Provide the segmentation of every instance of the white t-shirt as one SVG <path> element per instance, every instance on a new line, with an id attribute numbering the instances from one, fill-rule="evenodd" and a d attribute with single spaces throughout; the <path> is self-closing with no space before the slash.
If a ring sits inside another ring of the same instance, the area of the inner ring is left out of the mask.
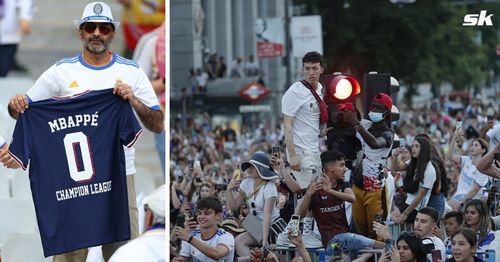
<path id="1" fill-rule="evenodd" d="M 109 64 L 101 67 L 95 67 L 87 64 L 82 58 L 81 54 L 71 58 L 65 58 L 58 61 L 41 75 L 34 84 L 27 92 L 27 95 L 32 102 L 48 99 L 54 97 L 69 97 L 83 92 L 89 90 L 96 90 L 109 89 L 114 87 L 116 81 L 119 80 L 131 86 L 135 96 L 143 103 L 147 106 L 155 110 L 160 110 L 159 102 L 149 80 L 143 70 L 134 62 L 113 53 L 112 60 Z M 124 147 L 126 162 L 126 173 L 129 175 L 136 173 L 134 161 L 135 157 L 135 149 Z"/>
<path id="2" fill-rule="evenodd" d="M 436 172 L 434 167 L 431 162 L 432 161 L 429 161 L 425 170 L 424 179 L 419 183 L 419 187 L 423 188 L 428 189 L 424 197 L 420 203 L 416 206 L 415 210 L 419 210 L 422 208 L 427 206 L 436 177 Z M 406 204 L 411 205 L 411 204 L 415 199 L 417 195 L 418 191 L 414 194 L 410 193 L 407 194 L 407 198 L 405 202 Z"/>
<path id="3" fill-rule="evenodd" d="M 293 126 L 293 137 L 294 145 L 306 151 L 313 152 L 319 152 L 319 139 L 318 137 L 320 133 L 320 110 L 319 105 L 310 90 L 300 82 L 294 82 L 282 97 L 282 114 L 289 116 L 294 117 Z M 322 90 L 322 85 L 318 82 L 318 87 L 315 92 L 323 99 Z"/>
<path id="4" fill-rule="evenodd" d="M 247 198 L 250 197 L 250 198 L 246 200 L 246 203 L 249 208 L 251 213 L 253 209 L 252 206 L 252 202 L 254 203 L 257 216 L 262 222 L 264 218 L 264 209 L 265 199 L 269 198 L 274 197 L 278 198 L 278 194 L 276 185 L 270 181 L 261 187 L 257 193 L 256 192 L 252 198 L 251 196 L 254 191 L 254 179 L 250 178 L 246 178 L 241 182 L 240 186 L 240 190 L 245 194 Z M 279 217 L 279 209 L 273 204 L 273 209 L 271 215 L 271 222 Z"/>
<path id="5" fill-rule="evenodd" d="M 6 143 L 5 139 L 1 136 L 0 137 L 0 148 L 2 148 Z"/>
<path id="6" fill-rule="evenodd" d="M 436 250 L 440 250 L 441 252 L 441 257 L 443 262 L 446 258 L 446 248 L 442 240 L 435 236 L 430 236 L 432 237 L 426 237 L 422 239 L 429 238 L 434 244 L 434 249 Z M 429 253 L 427 256 L 427 261 L 432 261 L 432 253 Z"/>
<path id="7" fill-rule="evenodd" d="M 234 257 L 234 249 L 235 241 L 233 235 L 219 228 L 214 235 L 209 239 L 205 240 L 201 238 L 201 233 L 199 229 L 194 230 L 192 233 L 193 238 L 196 238 L 200 240 L 205 244 L 212 247 L 216 247 L 217 245 L 222 244 L 226 245 L 229 250 L 229 254 L 226 256 L 216 261 L 208 257 L 201 252 L 190 244 L 185 241 L 182 241 L 180 253 L 179 254 L 184 257 L 191 257 L 193 262 L 216 262 L 222 259 L 225 261 L 233 261 Z M 137 260 L 140 261 L 150 261 L 148 260 Z"/>
<path id="8" fill-rule="evenodd" d="M 486 186 L 489 180 L 487 176 L 477 170 L 476 166 L 472 163 L 472 156 L 461 156 L 460 159 L 461 159 L 460 166 L 461 171 L 459 181 L 457 187 L 456 193 L 454 194 L 453 198 L 459 201 L 461 201 L 466 194 L 470 192 L 474 183 L 478 184 L 482 188 L 478 192 L 473 198 L 478 199 L 482 197 L 483 193 L 482 187 Z"/>
<path id="9" fill-rule="evenodd" d="M 388 141 L 390 140 L 391 145 L 382 148 L 374 149 L 369 146 L 359 132 L 356 133 L 356 137 L 358 138 L 362 145 L 362 151 L 364 156 L 366 156 L 362 159 L 363 171 L 363 176 L 371 178 L 373 185 L 371 188 L 383 188 L 385 181 L 379 181 L 380 167 L 385 165 L 391 149 L 394 137 L 394 133 L 390 130 L 386 130 L 380 135 Z M 372 121 L 365 119 L 361 119 L 360 123 L 366 131 L 373 125 Z M 365 189 L 368 189 L 369 185 L 365 184 Z"/>
<path id="10" fill-rule="evenodd" d="M 165 249 L 166 245 L 165 240 L 165 228 L 159 229 L 147 230 L 144 234 L 137 238 L 128 242 L 128 243 L 118 249 L 113 255 L 108 262 L 122 262 L 149 261 L 166 261 L 166 254 Z"/>
<path id="11" fill-rule="evenodd" d="M 492 129 L 488 130 L 489 131 L 485 134 L 489 137 L 490 145 L 490 149 L 494 149 L 496 146 L 496 144 L 500 142 L 500 124 L 496 124 Z"/>

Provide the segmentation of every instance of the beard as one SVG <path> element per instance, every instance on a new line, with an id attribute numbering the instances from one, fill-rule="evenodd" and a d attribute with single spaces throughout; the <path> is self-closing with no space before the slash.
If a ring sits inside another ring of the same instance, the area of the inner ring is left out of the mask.
<path id="1" fill-rule="evenodd" d="M 95 55 L 99 55 L 104 53 L 108 51 L 109 47 L 110 42 L 111 44 L 111 39 L 108 40 L 108 41 L 98 38 L 93 38 L 84 42 L 84 47 L 91 53 Z"/>

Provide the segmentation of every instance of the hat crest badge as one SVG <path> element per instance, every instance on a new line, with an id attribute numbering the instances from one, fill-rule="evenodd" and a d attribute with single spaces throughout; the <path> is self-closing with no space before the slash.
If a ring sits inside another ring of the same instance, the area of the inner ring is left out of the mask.
<path id="1" fill-rule="evenodd" d="M 103 9 L 102 5 L 100 3 L 96 3 L 93 8 L 94 13 L 98 15 L 102 13 Z"/>

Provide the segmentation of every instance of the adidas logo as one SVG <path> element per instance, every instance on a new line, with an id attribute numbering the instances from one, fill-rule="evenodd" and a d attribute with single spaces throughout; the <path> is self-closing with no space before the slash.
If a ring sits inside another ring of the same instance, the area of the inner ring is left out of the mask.
<path id="1" fill-rule="evenodd" d="M 79 87 L 78 83 L 75 81 L 74 81 L 68 86 L 71 88 L 75 88 Z"/>

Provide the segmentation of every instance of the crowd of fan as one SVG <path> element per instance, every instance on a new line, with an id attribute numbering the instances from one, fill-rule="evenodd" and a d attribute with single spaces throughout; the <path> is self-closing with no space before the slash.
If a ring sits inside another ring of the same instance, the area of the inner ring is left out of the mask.
<path id="1" fill-rule="evenodd" d="M 436 156 L 444 168 L 445 178 L 442 185 L 446 201 L 444 212 L 430 208 L 421 209 L 416 214 L 415 222 L 405 225 L 409 228 L 418 227 L 416 234 L 404 233 L 396 237 L 393 248 L 382 254 L 379 261 L 426 261 L 425 246 L 420 239 L 427 235 L 441 239 L 448 251 L 453 241 L 460 241 L 465 246 L 463 250 L 443 253 L 442 260 L 449 258 L 458 261 L 485 259 L 484 255 L 474 256 L 474 250 L 485 251 L 500 242 L 500 236 L 494 232 L 500 229 L 500 195 L 496 190 L 500 176 L 498 161 L 493 160 L 493 166 L 488 166 L 488 174 L 479 173 L 476 177 L 468 178 L 461 177 L 461 169 L 474 167 L 487 154 L 500 153 L 500 147 L 494 137 L 500 135 L 500 117 L 498 105 L 484 105 L 474 98 L 464 110 L 452 112 L 443 101 L 411 110 L 402 107 L 399 121 L 395 123 L 394 130 L 399 137 L 400 147 L 393 149 L 391 158 L 387 161 L 386 170 L 387 181 L 394 181 L 389 190 L 392 205 L 388 217 L 374 223 L 378 241 L 385 241 L 393 236 L 389 232 L 400 217 L 399 207 L 404 204 L 407 195 L 404 184 L 405 171 L 397 171 L 400 163 L 409 163 L 412 158 L 412 143 L 418 136 L 427 136 L 432 143 L 430 147 L 436 149 Z M 235 238 L 245 232 L 243 221 L 255 208 L 248 205 L 248 201 L 236 204 L 238 195 L 235 189 L 249 176 L 249 167 L 243 173 L 240 164 L 255 156 L 255 152 L 265 152 L 270 160 L 271 165 L 278 175 L 274 185 L 278 195 L 274 208 L 279 209 L 279 217 L 288 223 L 297 206 L 297 199 L 304 195 L 293 181 L 283 145 L 284 133 L 282 124 L 272 129 L 267 123 L 253 130 L 243 124 L 237 133 L 230 124 L 213 126 L 211 117 L 207 113 L 192 120 L 186 130 L 181 130 L 177 120 L 173 123 L 170 135 L 170 180 L 171 192 L 170 201 L 171 257 L 176 261 L 182 261 L 187 257 L 203 257 L 210 261 L 218 261 L 223 257 L 228 261 L 236 260 L 245 254 L 243 241 L 224 245 L 231 247 L 228 253 L 200 248 L 191 237 L 201 233 L 197 223 L 206 223 L 208 209 L 214 212 L 216 220 L 214 224 L 218 236 L 226 236 L 229 232 Z M 266 256 L 267 261 L 280 261 L 280 257 L 274 251 L 269 252 L 268 245 L 272 247 L 277 243 L 265 243 L 266 249 L 251 249 L 250 259 L 255 262 L 258 257 Z M 299 236 L 287 236 L 296 247 L 298 252 L 297 260 L 311 260 L 304 248 L 309 244 Z M 358 261 L 368 261 L 370 254 L 358 256 Z M 349 260 L 344 255 L 333 259 Z M 281 148 L 279 155 L 274 149 L 277 145 Z M 210 247 L 210 240 L 203 242 Z M 179 217 L 185 217 L 179 223 Z"/>

